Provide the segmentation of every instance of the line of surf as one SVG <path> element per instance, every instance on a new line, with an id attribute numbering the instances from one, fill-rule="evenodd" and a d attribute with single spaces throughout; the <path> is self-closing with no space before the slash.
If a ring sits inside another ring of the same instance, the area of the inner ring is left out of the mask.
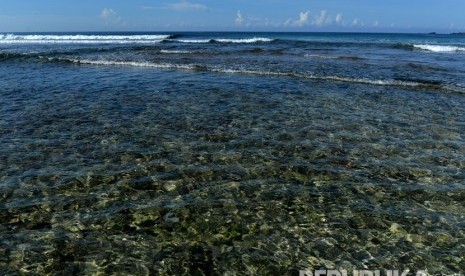
<path id="1" fill-rule="evenodd" d="M 179 35 L 97 35 L 75 34 L 71 35 L 49 34 L 30 34 L 26 35 L 18 34 L 0 34 L 0 44 L 68 44 L 75 43 L 86 44 L 109 43 L 157 43 L 165 41 L 179 42 L 182 43 L 233 43 L 237 44 L 260 43 L 264 43 L 274 41 L 274 39 L 261 37 L 245 38 L 234 38 L 236 39 L 225 38 L 187 39 L 179 38 Z"/>
<path id="2" fill-rule="evenodd" d="M 0 36 L 0 44 L 72 44 L 70 43 L 89 44 L 114 43 L 120 44 L 125 43 L 158 43 L 170 38 L 170 35 L 78 35 L 80 34 L 72 35 L 25 35 L 5 34 Z"/>
<path id="3" fill-rule="evenodd" d="M 160 50 L 160 53 L 163 54 L 191 54 L 195 52 L 183 50 Z"/>
<path id="4" fill-rule="evenodd" d="M 75 63 L 78 64 L 96 65 L 103 66 L 110 66 L 133 67 L 140 67 L 162 69 L 167 69 L 188 70 L 195 70 L 200 66 L 192 64 L 183 64 L 161 63 L 146 62 L 130 61 L 120 61 L 98 60 L 75 59 L 59 58 L 48 58 L 48 60 L 53 61 L 55 60 Z"/>
<path id="5" fill-rule="evenodd" d="M 252 37 L 254 38 L 242 38 L 234 39 L 220 38 L 198 39 L 182 39 L 172 40 L 170 41 L 185 43 L 195 43 L 199 44 L 212 43 L 221 43 L 242 44 L 263 43 L 271 42 L 275 40 L 270 38 L 256 37 Z"/>
<path id="6" fill-rule="evenodd" d="M 446 53 L 461 52 L 465 52 L 465 47 L 454 46 L 450 45 L 443 45 L 423 44 L 416 44 L 412 46 L 414 47 L 414 48 L 427 51 L 439 53 Z"/>
<path id="7" fill-rule="evenodd" d="M 254 70 L 239 68 L 226 68 L 218 66 L 210 66 L 191 64 L 154 63 L 152 62 L 125 61 L 93 60 L 67 59 L 48 58 L 52 61 L 56 60 L 69 62 L 86 65 L 111 66 L 134 67 L 141 67 L 158 69 L 171 70 L 205 71 L 224 74 L 233 74 L 250 75 L 276 77 L 289 77 L 305 79 L 362 84 L 381 86 L 392 86 L 408 88 L 428 88 L 434 90 L 443 90 L 465 94 L 465 87 L 449 85 L 434 84 L 425 82 L 403 80 L 383 79 L 379 79 L 359 78 L 339 76 L 324 75 L 320 76 L 309 72 L 282 72 L 276 71 Z"/>
<path id="8" fill-rule="evenodd" d="M 269 71 L 253 70 L 231 69 L 222 69 L 215 68 L 211 71 L 216 72 L 231 74 L 248 74 L 252 75 L 275 76 L 283 76 L 303 78 L 307 79 L 320 80 L 355 83 L 375 85 L 388 86 L 395 86 L 416 87 L 424 85 L 424 84 L 417 82 L 410 81 L 388 80 L 378 80 L 363 78 L 342 77 L 338 76 L 321 76 L 309 73 L 299 72 L 277 72 Z"/>

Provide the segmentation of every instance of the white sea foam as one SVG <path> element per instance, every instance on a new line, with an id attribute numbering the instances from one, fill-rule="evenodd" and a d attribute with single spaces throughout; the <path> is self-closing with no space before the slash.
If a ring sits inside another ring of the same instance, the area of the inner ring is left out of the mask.
<path id="1" fill-rule="evenodd" d="M 69 44 L 73 43 L 88 44 L 113 43 L 158 43 L 170 37 L 169 35 L 77 35 L 25 35 L 8 34 L 4 35 L 0 35 L 0 44 Z"/>
<path id="2" fill-rule="evenodd" d="M 321 76 L 315 75 L 311 73 L 301 72 L 280 72 L 260 70 L 235 69 L 223 68 L 218 68 L 210 68 L 210 71 L 221 73 L 230 74 L 240 74 L 255 75 L 277 77 L 292 77 L 308 79 L 315 80 L 330 81 L 341 82 L 354 83 L 374 85 L 383 86 L 393 86 L 408 87 L 412 88 L 416 87 L 427 86 L 428 84 L 412 81 L 407 81 L 387 79 L 383 80 L 379 79 L 355 78 L 350 77 L 332 76 Z M 465 94 L 465 89 L 461 89 L 450 87 L 444 87 L 445 89 L 458 92 L 464 92 Z"/>
<path id="3" fill-rule="evenodd" d="M 250 43 L 267 42 L 272 42 L 273 40 L 274 39 L 266 38 L 255 37 L 253 38 L 235 39 L 215 39 L 216 42 L 225 43 Z"/>
<path id="4" fill-rule="evenodd" d="M 160 53 L 165 54 L 189 54 L 193 53 L 192 51 L 178 50 L 160 50 Z"/>
<path id="5" fill-rule="evenodd" d="M 411 81 L 387 80 L 378 80 L 374 79 L 358 78 L 345 77 L 333 76 L 321 76 L 309 75 L 308 78 L 320 80 L 329 80 L 341 82 L 346 82 L 357 83 L 374 85 L 387 86 L 394 86 L 413 87 L 417 87 L 423 85 L 420 83 Z"/>
<path id="6" fill-rule="evenodd" d="M 304 57 L 309 58 L 325 59 L 336 59 L 339 57 L 331 56 L 320 55 L 312 54 L 305 54 Z"/>
<path id="7" fill-rule="evenodd" d="M 273 76 L 295 77 L 319 80 L 326 80 L 342 82 L 360 83 L 365 84 L 389 86 L 405 86 L 412 87 L 419 86 L 422 84 L 415 82 L 393 80 L 376 80 L 361 78 L 356 78 L 333 76 L 319 76 L 307 73 L 293 72 L 284 72 L 260 70 L 239 69 L 216 67 L 205 67 L 205 70 L 213 72 L 229 74 L 246 74 L 250 75 Z M 198 66 L 191 64 L 152 63 L 150 62 L 124 61 L 93 60 L 92 60 L 66 59 L 75 63 L 95 65 L 116 66 L 146 67 L 150 68 L 167 69 L 195 70 Z"/>
<path id="8" fill-rule="evenodd" d="M 210 71 L 219 73 L 230 74 L 242 74 L 251 75 L 272 76 L 280 76 L 299 77 L 303 76 L 302 74 L 289 72 L 280 72 L 266 71 L 258 70 L 238 69 L 226 68 L 216 67 L 212 67 L 214 68 L 210 68 Z"/>
<path id="9" fill-rule="evenodd" d="M 186 65 L 182 64 L 160 63 L 145 62 L 131 61 L 119 61 L 103 60 L 69 59 L 60 59 L 58 60 L 82 64 L 95 65 L 108 66 L 112 66 L 135 67 L 141 67 L 161 69 L 185 70 L 195 70 L 196 66 L 195 65 L 187 64 Z"/>
<path id="10" fill-rule="evenodd" d="M 208 43 L 212 42 L 212 39 L 204 39 L 194 40 L 188 39 L 190 40 L 175 40 L 175 41 L 183 43 Z"/>
<path id="11" fill-rule="evenodd" d="M 183 70 L 194 71 L 198 70 L 214 72 L 224 74 L 234 74 L 253 75 L 273 77 L 290 77 L 326 81 L 354 83 L 383 86 L 390 86 L 409 87 L 411 88 L 429 86 L 428 84 L 419 82 L 387 79 L 375 79 L 359 78 L 335 76 L 321 76 L 306 72 L 285 72 L 261 70 L 255 70 L 243 68 L 226 68 L 219 66 L 201 66 L 193 64 L 151 63 L 153 62 L 124 61 L 73 59 L 69 59 L 65 58 L 61 59 L 53 58 L 48 58 L 51 60 L 57 60 L 71 62 L 81 64 L 107 66 L 140 67 L 169 70 Z M 445 86 L 437 85 L 437 87 L 448 91 L 465 93 L 465 88 L 458 86 Z"/>
<path id="12" fill-rule="evenodd" d="M 247 43 L 270 42 L 274 39 L 256 37 L 252 38 L 230 39 L 223 38 L 219 39 L 170 39 L 170 35 L 84 35 L 80 34 L 72 35 L 64 35 L 52 34 L 48 35 L 36 34 L 27 35 L 13 34 L 4 34 L 0 36 L 0 44 L 33 44 L 31 43 L 40 44 L 65 44 L 75 43 L 86 44 L 109 43 L 158 43 L 168 39 L 183 43 L 208 43 L 212 42 L 225 43 Z"/>
<path id="13" fill-rule="evenodd" d="M 423 85 L 417 82 L 402 81 L 394 80 L 381 80 L 361 78 L 357 78 L 334 76 L 320 76 L 308 73 L 294 72 L 276 72 L 270 71 L 252 70 L 232 69 L 228 69 L 214 68 L 210 71 L 231 74 L 248 74 L 252 75 L 273 76 L 282 76 L 303 78 L 317 80 L 322 80 L 344 82 L 356 83 L 376 85 L 387 86 L 394 86 L 415 87 Z"/>
<path id="14" fill-rule="evenodd" d="M 240 43 L 245 44 L 263 42 L 270 42 L 274 39 L 255 37 L 253 38 L 232 39 L 219 38 L 219 39 L 187 39 L 174 40 L 176 41 L 184 43 L 209 43 L 213 42 L 222 43 L 235 43 L 239 44 Z"/>
<path id="15" fill-rule="evenodd" d="M 439 45 L 421 44 L 417 44 L 419 45 L 414 45 L 414 47 L 420 49 L 429 51 L 434 52 L 461 52 L 465 51 L 465 47 L 452 46 L 444 45 Z"/>

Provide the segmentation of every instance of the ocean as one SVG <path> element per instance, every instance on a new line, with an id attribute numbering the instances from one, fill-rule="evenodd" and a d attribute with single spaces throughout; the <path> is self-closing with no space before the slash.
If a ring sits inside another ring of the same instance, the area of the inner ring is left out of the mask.
<path id="1" fill-rule="evenodd" d="M 369 270 L 393 269 L 448 274 L 465 272 L 465 36 L 456 34 L 275 33 L 156 32 L 152 33 L 2 33 L 0 39 L 0 275 L 30 274 L 199 275 L 299 275 L 299 271 L 320 269 Z"/>

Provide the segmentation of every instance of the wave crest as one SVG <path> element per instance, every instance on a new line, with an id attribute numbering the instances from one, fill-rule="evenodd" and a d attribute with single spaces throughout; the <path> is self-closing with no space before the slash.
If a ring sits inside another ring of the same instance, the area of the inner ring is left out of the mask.
<path id="1" fill-rule="evenodd" d="M 199 67 L 197 65 L 189 64 L 184 65 L 182 64 L 160 63 L 147 62 L 129 61 L 119 61 L 103 60 L 67 59 L 68 58 L 56 59 L 52 58 L 48 60 L 55 60 L 74 63 L 79 64 L 98 65 L 105 66 L 112 66 L 135 67 L 141 67 L 161 69 L 190 70 L 195 70 Z"/>
<path id="2" fill-rule="evenodd" d="M 23 35 L 8 34 L 4 35 L 0 35 L 0 44 L 51 44 L 55 43 L 68 44 L 75 43 L 86 44 L 109 43 L 158 43 L 170 38 L 170 35 L 82 35 L 78 34 L 74 35 Z"/>
<path id="3" fill-rule="evenodd" d="M 413 47 L 419 49 L 434 52 L 440 52 L 438 53 L 445 52 L 465 52 L 465 47 L 454 46 L 446 45 L 440 45 L 422 44 L 416 44 L 418 45 L 413 45 Z"/>
<path id="4" fill-rule="evenodd" d="M 230 43 L 241 44 L 262 43 L 271 42 L 275 39 L 256 37 L 253 38 L 249 38 L 231 39 L 224 39 L 220 38 L 214 39 L 187 39 L 175 40 L 173 41 L 184 43 Z"/>
<path id="5" fill-rule="evenodd" d="M 188 40 L 184 39 L 180 39 L 182 40 L 172 40 L 176 42 L 187 43 L 210 43 L 214 40 L 210 39 L 186 39 Z"/>
<path id="6" fill-rule="evenodd" d="M 214 39 L 215 42 L 224 43 L 254 43 L 267 42 L 271 42 L 275 39 L 256 37 L 253 38 L 234 39 Z"/>

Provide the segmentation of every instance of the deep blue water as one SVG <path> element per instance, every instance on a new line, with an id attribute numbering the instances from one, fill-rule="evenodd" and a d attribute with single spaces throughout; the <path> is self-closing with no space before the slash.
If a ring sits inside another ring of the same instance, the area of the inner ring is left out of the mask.
<path id="1" fill-rule="evenodd" d="M 53 273 L 212 274 L 298 274 L 299 269 L 425 269 L 433 273 L 457 273 L 465 269 L 465 35 L 311 33 L 22 33 L 0 35 L 0 274 L 32 273 L 41 274 Z"/>

